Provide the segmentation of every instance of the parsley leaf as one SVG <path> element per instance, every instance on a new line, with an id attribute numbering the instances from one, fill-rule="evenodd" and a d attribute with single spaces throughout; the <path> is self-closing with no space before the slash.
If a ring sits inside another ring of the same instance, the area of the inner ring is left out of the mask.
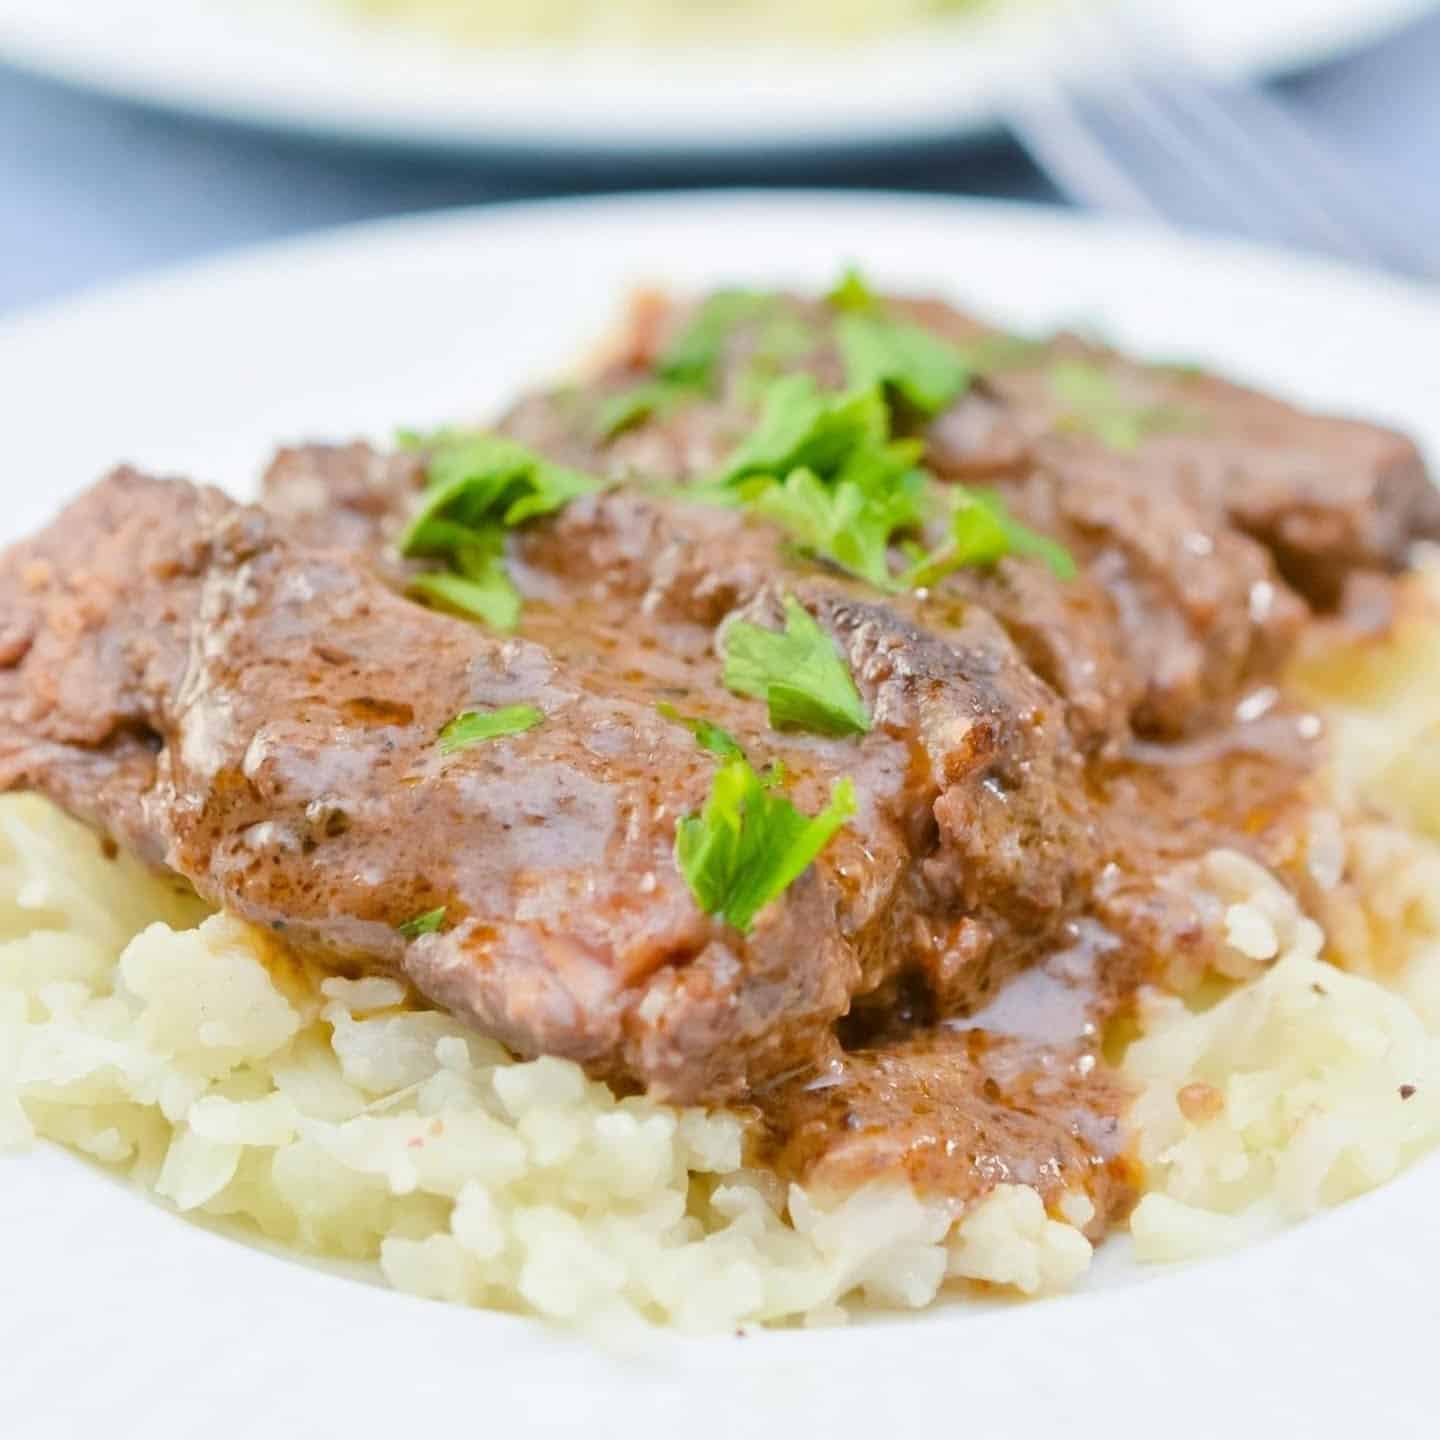
<path id="1" fill-rule="evenodd" d="M 427 523 L 442 519 L 476 530 L 495 523 L 510 528 L 532 518 L 559 510 L 572 499 L 602 489 L 600 481 L 567 467 L 554 464 L 514 440 L 486 432 L 444 431 L 429 440 L 428 482 L 419 507 L 397 543 L 403 554 L 429 554 Z"/>
<path id="2" fill-rule="evenodd" d="M 742 621 L 731 624 L 724 633 L 724 684 L 734 692 L 766 700 L 773 729 L 796 729 L 836 736 L 866 734 L 872 724 L 849 670 L 833 640 L 793 597 L 785 597 L 786 629 L 780 634 Z"/>
<path id="3" fill-rule="evenodd" d="M 418 915 L 396 927 L 401 935 L 408 939 L 416 939 L 422 936 L 436 933 L 443 925 L 448 907 L 442 906 Z"/>
<path id="4" fill-rule="evenodd" d="M 662 379 L 649 379 L 604 397 L 595 411 L 594 428 L 600 439 L 608 440 L 651 418 L 664 419 L 700 393 L 694 385 Z"/>
<path id="5" fill-rule="evenodd" d="M 921 416 L 935 416 L 968 389 L 974 377 L 1029 343 L 1007 336 L 991 337 L 962 347 L 922 326 L 886 314 L 884 304 L 858 270 L 851 266 L 826 297 L 831 307 L 840 312 L 835 323 L 835 336 L 851 387 L 889 387 Z"/>
<path id="6" fill-rule="evenodd" d="M 424 573 L 413 580 L 410 591 L 505 631 L 515 628 L 522 604 L 503 564 L 504 531 L 538 516 L 555 512 L 578 496 L 600 489 L 600 482 L 577 471 L 553 464 L 513 440 L 484 432 L 443 431 L 424 442 L 430 452 L 427 470 L 428 484 L 411 519 L 395 543 L 402 556 L 446 558 L 451 570 Z"/>
<path id="7" fill-rule="evenodd" d="M 736 492 L 750 508 L 782 525 L 805 547 L 878 586 L 894 588 L 887 556 L 893 533 L 920 527 L 925 517 L 925 477 L 918 467 L 922 443 L 889 439 L 889 410 L 877 388 L 835 395 L 821 391 L 812 377 L 803 374 L 787 376 L 769 386 L 761 419 L 752 435 L 733 452 L 713 487 Z"/>
<path id="8" fill-rule="evenodd" d="M 838 318 L 835 329 L 849 384 L 854 387 L 888 386 L 922 416 L 938 414 L 969 387 L 974 375 L 973 365 L 961 349 L 923 327 L 866 310 L 846 312 Z"/>
<path id="9" fill-rule="evenodd" d="M 725 759 L 745 758 L 744 751 L 737 741 L 724 729 L 703 718 L 693 718 L 682 715 L 673 705 L 664 703 L 657 705 L 658 714 L 689 729 L 701 747 Z"/>
<path id="10" fill-rule="evenodd" d="M 544 715 L 536 706 L 522 704 L 504 707 L 491 711 L 465 711 L 455 717 L 439 733 L 439 746 L 442 754 L 448 755 L 480 742 L 523 733 L 543 723 Z"/>
<path id="11" fill-rule="evenodd" d="M 733 337 L 738 330 L 748 329 L 741 380 L 743 394 L 752 394 L 817 348 L 822 338 L 816 327 L 781 294 L 731 289 L 712 293 L 697 306 L 685 325 L 657 355 L 652 376 L 605 400 L 593 421 L 600 436 L 606 440 L 651 417 L 663 419 L 688 402 L 718 391 Z"/>
<path id="12" fill-rule="evenodd" d="M 843 569 L 882 589 L 897 589 L 889 564 L 890 543 L 895 531 L 917 527 L 923 518 L 924 477 L 916 470 L 896 479 L 893 488 L 868 490 L 849 478 L 828 485 L 808 469 L 791 473 L 783 483 L 762 488 L 750 501 L 751 510 L 782 525 L 803 548 L 826 558 Z"/>
<path id="13" fill-rule="evenodd" d="M 826 295 L 826 301 L 833 308 L 840 311 L 863 312 L 878 308 L 878 298 L 860 270 L 853 264 L 845 269 L 840 279 Z"/>
<path id="14" fill-rule="evenodd" d="M 761 417 L 751 434 L 731 453 L 718 479 L 729 485 L 753 475 L 780 477 L 804 467 L 825 476 L 835 471 L 858 450 L 885 444 L 889 435 L 889 414 L 878 388 L 837 395 L 822 392 L 813 377 L 802 373 L 785 376 L 767 387 Z"/>
<path id="15" fill-rule="evenodd" d="M 800 876 L 857 810 L 853 783 L 848 777 L 835 784 L 828 807 L 814 818 L 803 815 L 778 789 L 767 785 L 744 757 L 728 759 L 716 772 L 708 800 L 700 813 L 686 816 L 677 827 L 675 859 L 701 909 L 748 933 L 757 914 Z"/>
<path id="16" fill-rule="evenodd" d="M 703 300 L 686 325 L 662 350 L 655 364 L 656 375 L 662 380 L 700 388 L 710 388 L 714 383 L 732 333 L 740 326 L 761 317 L 775 305 L 777 297 L 769 293 L 733 289 L 717 291 Z"/>
<path id="17" fill-rule="evenodd" d="M 432 544 L 438 544 L 440 535 L 454 529 L 450 559 L 454 570 L 424 572 L 410 581 L 409 592 L 458 613 L 478 618 L 496 630 L 508 632 L 517 626 L 521 610 L 521 598 L 510 579 L 503 561 L 503 533 L 497 529 L 473 531 L 441 521 L 433 521 L 427 533 Z"/>
<path id="18" fill-rule="evenodd" d="M 1134 451 L 1150 436 L 1164 431 L 1184 428 L 1189 418 L 1177 407 L 1161 405 L 1138 406 L 1126 399 L 1112 376 L 1096 365 L 1086 361 L 1067 360 L 1056 363 L 1049 374 L 1052 392 L 1065 408 L 1057 423 L 1057 428 L 1080 431 L 1089 434 L 1111 449 L 1118 451 Z"/>
<path id="19" fill-rule="evenodd" d="M 917 561 L 903 579 L 909 588 L 926 586 L 965 566 L 987 567 L 1012 554 L 1041 559 L 1061 581 L 1073 579 L 1078 570 L 1066 547 L 1016 521 L 997 494 L 988 490 L 951 486 L 956 499 L 949 542 Z"/>

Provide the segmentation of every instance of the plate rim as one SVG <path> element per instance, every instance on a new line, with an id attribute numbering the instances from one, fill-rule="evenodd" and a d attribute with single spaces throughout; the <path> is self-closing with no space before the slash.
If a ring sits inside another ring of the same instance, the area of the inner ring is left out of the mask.
<path id="1" fill-rule="evenodd" d="M 223 74 L 189 74 L 142 46 L 67 40 L 63 26 L 24 13 L 50 0 L 0 0 L 0 63 L 41 78 L 162 113 L 319 142 L 452 157 L 485 157 L 498 164 L 523 157 L 552 164 L 578 159 L 619 164 L 704 165 L 744 159 L 760 164 L 994 139 L 1004 128 L 997 100 L 1004 78 L 973 94 L 958 94 L 941 102 L 932 94 L 908 95 L 890 118 L 877 120 L 820 113 L 801 121 L 792 111 L 776 111 L 790 129 L 783 141 L 764 130 L 765 114 L 730 113 L 721 123 L 696 123 L 688 116 L 677 134 L 656 129 L 657 121 L 596 129 L 594 108 L 569 119 L 478 107 L 472 113 L 430 114 L 414 104 L 359 103 L 354 96 L 318 101 L 299 83 L 267 94 Z M 1324 0 L 1326 10 L 1290 33 L 1260 31 L 1254 41 L 1226 42 L 1222 70 L 1243 77 L 1277 76 L 1304 71 L 1390 37 L 1437 7 L 1435 0 Z M 694 53 L 664 48 L 649 52 L 617 50 L 613 56 L 632 66 L 692 62 Z M 1019 26 L 1001 25 L 990 69 L 1008 72 L 1025 56 L 1003 38 L 1007 27 L 1020 36 L 1035 23 L 1023 17 Z M 882 42 L 913 59 L 931 48 L 923 31 Z M 1202 13 L 1209 0 L 1168 0 L 1184 14 Z M 405 55 L 422 56 L 438 47 L 410 40 Z M 98 0 L 61 0 L 72 9 Z M 547 52 L 536 51 L 530 57 L 543 65 Z"/>

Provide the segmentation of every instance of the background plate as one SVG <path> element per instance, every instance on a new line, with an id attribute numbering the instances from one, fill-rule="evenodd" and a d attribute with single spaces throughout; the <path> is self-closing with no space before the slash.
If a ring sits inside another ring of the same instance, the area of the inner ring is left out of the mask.
<path id="1" fill-rule="evenodd" d="M 268 1256 L 181 1221 L 50 1147 L 0 1161 L 1 1348 L 0 1433 L 21 1440 L 212 1440 L 576 1433 L 695 1439 L 749 1435 L 895 1436 L 937 1429 L 991 1439 L 1214 1440 L 1216 1436 L 1407 1437 L 1434 1434 L 1433 1348 L 1440 1307 L 1440 1165 L 1432 1160 L 1388 1187 L 1241 1255 L 1189 1269 L 1138 1272 L 1112 1247 L 1088 1292 L 1042 1304 L 965 1307 L 834 1330 L 687 1341 L 659 1337 L 645 1352 L 614 1356 L 525 1321 L 429 1304 Z M 685 199 L 556 203 L 363 228 L 188 272 L 40 313 L 0 329 L 0 394 L 6 397 L 6 465 L 0 473 L 0 541 L 14 537 L 120 457 L 245 488 L 280 439 L 339 437 L 484 413 L 521 385 L 561 368 L 608 324 L 623 288 L 640 280 L 823 284 L 853 258 L 879 283 L 939 290 L 1021 328 L 1085 319 L 1159 355 L 1208 359 L 1306 400 L 1397 419 L 1440 455 L 1434 353 L 1440 298 L 1383 279 L 1233 246 L 1201 244 L 1021 209 L 927 200 L 735 194 Z"/>
<path id="2" fill-rule="evenodd" d="M 360 28 L 319 0 L 0 0 L 0 59 L 112 94 L 202 115 L 331 137 L 450 150 L 536 150 L 641 155 L 812 151 L 817 147 L 902 143 L 947 137 L 995 125 L 997 97 L 1028 70 L 1053 64 L 1056 48 L 1042 0 L 1013 0 L 989 20 L 904 35 L 851 48 L 807 47 L 800 51 L 462 51 L 394 29 Z M 1432 6 L 1426 0 L 1150 0 L 1200 55 L 1233 75 L 1292 69 L 1331 57 L 1389 31 Z"/>

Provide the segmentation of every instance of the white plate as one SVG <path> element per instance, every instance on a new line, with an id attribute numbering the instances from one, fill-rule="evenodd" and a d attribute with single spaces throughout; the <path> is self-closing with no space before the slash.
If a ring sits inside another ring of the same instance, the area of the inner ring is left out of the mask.
<path id="1" fill-rule="evenodd" d="M 464 51 L 398 31 L 358 27 L 320 0 L 0 0 L 0 58 L 89 87 L 177 110 L 331 137 L 453 150 L 525 149 L 639 155 L 812 151 L 815 147 L 935 139 L 993 126 L 1005 87 L 1033 68 L 1051 64 L 1058 43 L 1043 0 L 1017 0 L 990 20 L 912 33 L 848 49 L 809 46 L 792 53 L 772 51 Z M 1172 15 L 1181 39 L 1226 73 L 1246 74 L 1308 65 L 1390 31 L 1433 5 L 1425 0 L 1149 0 L 1149 9 Z"/>
<path id="2" fill-rule="evenodd" d="M 1079 1440 L 1215 1440 L 1218 1436 L 1409 1437 L 1435 1433 L 1433 1354 L 1440 1309 L 1440 1163 L 1423 1165 L 1393 1185 L 1247 1253 L 1192 1269 L 1141 1274 L 1113 1247 L 1089 1293 L 1040 1304 L 967 1308 L 841 1330 L 656 1343 L 653 1354 L 615 1358 L 525 1321 L 428 1304 L 270 1257 L 184 1223 L 54 1150 L 0 1160 L 0 1434 L 20 1440 L 195 1440 L 572 1433 L 644 1437 L 902 1435 L 919 1426 L 994 1440 L 1066 1435 Z M 882 283 L 943 290 L 1021 328 L 1086 318 L 1155 353 L 1208 359 L 1313 402 L 1395 418 L 1440 455 L 1440 394 L 1434 367 L 1440 299 L 1387 280 L 1233 246 L 1204 245 L 1017 208 L 846 196 L 730 196 L 549 205 L 363 228 L 151 282 L 41 313 L 0 329 L 0 389 L 6 413 L 0 541 L 32 525 L 117 457 L 246 487 L 277 439 L 341 436 L 482 413 L 526 381 L 553 371 L 603 328 L 627 285 L 663 277 L 688 288 L 728 280 L 822 285 L 852 258 Z"/>

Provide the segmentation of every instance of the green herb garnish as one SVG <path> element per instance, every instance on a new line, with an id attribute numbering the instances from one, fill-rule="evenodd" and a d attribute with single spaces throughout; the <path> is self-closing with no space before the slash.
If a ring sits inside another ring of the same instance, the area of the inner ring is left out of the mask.
<path id="1" fill-rule="evenodd" d="M 427 468 L 428 485 L 413 516 L 395 543 L 402 556 L 443 558 L 450 563 L 450 572 L 428 572 L 412 581 L 412 592 L 476 617 L 500 631 L 515 628 L 522 603 L 503 565 L 504 531 L 530 519 L 557 511 L 574 498 L 601 489 L 601 482 L 572 469 L 550 463 L 517 442 L 485 432 L 443 431 L 423 442 L 430 452 Z"/>
<path id="2" fill-rule="evenodd" d="M 1078 569 L 1068 550 L 1057 542 L 1029 528 L 1012 517 L 1000 497 L 990 490 L 951 486 L 956 505 L 952 515 L 950 540 L 929 554 L 917 560 L 903 580 L 911 589 L 927 586 L 962 567 L 987 567 L 1012 554 L 1040 559 L 1062 580 L 1074 579 Z"/>
<path id="3" fill-rule="evenodd" d="M 828 807 L 814 818 L 803 815 L 773 784 L 769 786 L 742 755 L 728 760 L 717 770 L 703 811 L 682 818 L 676 833 L 675 859 L 701 909 L 748 933 L 757 914 L 800 876 L 856 811 L 855 787 L 848 777 L 835 784 Z"/>
<path id="4" fill-rule="evenodd" d="M 1111 449 L 1124 452 L 1135 450 L 1151 435 L 1184 427 L 1190 421 L 1186 414 L 1174 406 L 1160 405 L 1138 406 L 1126 399 L 1112 376 L 1095 364 L 1077 359 L 1056 362 L 1049 373 L 1052 392 L 1064 408 L 1057 422 L 1057 428 L 1079 431 L 1092 436 Z"/>
<path id="5" fill-rule="evenodd" d="M 730 337 L 738 327 L 762 317 L 775 306 L 777 297 L 770 293 L 739 290 L 721 290 L 710 295 L 698 306 L 683 329 L 663 348 L 655 363 L 655 373 L 662 380 L 703 389 L 712 388 L 719 372 Z"/>
<path id="6" fill-rule="evenodd" d="M 975 373 L 964 351 L 923 327 L 869 311 L 849 311 L 836 320 L 835 333 L 851 387 L 884 386 L 899 395 L 911 409 L 926 417 L 938 414 L 969 387 Z"/>
<path id="7" fill-rule="evenodd" d="M 661 350 L 654 363 L 652 376 L 603 400 L 594 417 L 594 427 L 602 439 L 609 439 L 650 418 L 664 419 L 684 405 L 719 391 L 727 348 L 737 328 L 754 327 L 741 381 L 750 391 L 766 385 L 788 366 L 797 362 L 817 347 L 820 338 L 813 326 L 774 293 L 724 289 L 709 296 L 698 305 L 681 331 Z"/>
<path id="8" fill-rule="evenodd" d="M 734 622 L 724 631 L 724 684 L 734 692 L 766 700 L 771 726 L 778 730 L 794 729 L 835 736 L 866 734 L 872 724 L 848 668 L 833 640 L 792 596 L 784 599 L 786 626 L 782 634 L 744 622 Z"/>
<path id="9" fill-rule="evenodd" d="M 866 312 L 878 308 L 879 300 L 861 271 L 854 264 L 846 267 L 841 277 L 826 295 L 826 301 L 832 308 L 844 312 Z"/>
<path id="10" fill-rule="evenodd" d="M 884 303 L 857 269 L 850 267 L 826 297 L 831 307 L 840 312 L 835 323 L 835 334 L 851 387 L 882 386 L 899 395 L 911 409 L 926 417 L 935 416 L 967 390 L 976 376 L 1032 361 L 1045 347 L 1021 337 L 996 332 L 962 345 L 922 326 L 887 314 Z"/>
<path id="11" fill-rule="evenodd" d="M 483 534 L 495 527 L 507 528 L 560 509 L 573 498 L 602 489 L 600 481 L 567 467 L 555 465 L 516 441 L 486 432 L 443 431 L 428 441 L 427 487 L 416 511 L 396 543 L 404 555 L 448 554 L 456 542 L 452 526 Z"/>
<path id="12" fill-rule="evenodd" d="M 664 702 L 656 707 L 660 715 L 687 728 L 702 748 L 725 759 L 744 758 L 744 751 L 737 741 L 724 729 L 703 718 L 683 716 L 673 705 Z"/>
<path id="13" fill-rule="evenodd" d="M 694 386 L 661 379 L 649 379 L 605 397 L 596 408 L 594 426 L 599 439 L 608 440 L 651 418 L 665 419 L 684 404 L 695 399 L 700 393 Z"/>
<path id="14" fill-rule="evenodd" d="M 523 733 L 541 724 L 544 718 L 544 713 L 534 706 L 522 704 L 504 707 L 491 711 L 466 711 L 458 715 L 440 731 L 439 744 L 442 753 L 448 755 L 482 742 Z"/>
<path id="15" fill-rule="evenodd" d="M 729 485 L 753 475 L 782 477 L 796 469 L 807 469 L 826 477 L 834 475 L 857 454 L 882 447 L 889 439 L 889 413 L 880 391 L 874 388 L 837 394 L 824 393 L 810 374 L 788 375 L 770 384 L 765 392 L 763 410 L 755 428 L 729 457 L 717 480 Z M 906 455 L 913 462 L 920 450 L 916 447 Z"/>
<path id="16" fill-rule="evenodd" d="M 429 911 L 424 912 L 397 926 L 399 933 L 407 939 L 416 939 L 439 931 L 444 922 L 448 906 L 441 906 Z"/>
<path id="17" fill-rule="evenodd" d="M 453 570 L 426 572 L 412 579 L 409 589 L 412 594 L 428 599 L 460 614 L 480 619 L 497 631 L 511 631 L 518 624 L 522 601 L 506 571 L 503 556 L 503 532 L 494 528 L 475 532 L 457 525 L 449 557 Z M 432 544 L 447 522 L 433 521 L 429 532 Z"/>
<path id="18" fill-rule="evenodd" d="M 887 557 L 890 540 L 896 532 L 920 527 L 925 517 L 925 478 L 917 463 L 923 447 L 919 441 L 894 441 L 889 438 L 889 411 L 878 389 L 833 394 L 821 391 L 812 376 L 801 374 L 783 377 L 769 386 L 760 420 L 751 435 L 733 452 L 713 486 L 695 490 L 698 496 L 718 487 L 722 496 L 736 495 L 753 510 L 783 526 L 804 547 L 882 588 L 894 588 Z"/>
<path id="19" fill-rule="evenodd" d="M 793 472 L 783 481 L 758 490 L 749 504 L 752 511 L 781 525 L 803 549 L 823 557 L 881 589 L 897 588 L 889 566 L 890 543 L 895 531 L 917 527 L 922 517 L 919 501 L 924 482 L 898 481 L 893 491 L 869 490 L 850 480 L 828 483 L 807 469 Z"/>

